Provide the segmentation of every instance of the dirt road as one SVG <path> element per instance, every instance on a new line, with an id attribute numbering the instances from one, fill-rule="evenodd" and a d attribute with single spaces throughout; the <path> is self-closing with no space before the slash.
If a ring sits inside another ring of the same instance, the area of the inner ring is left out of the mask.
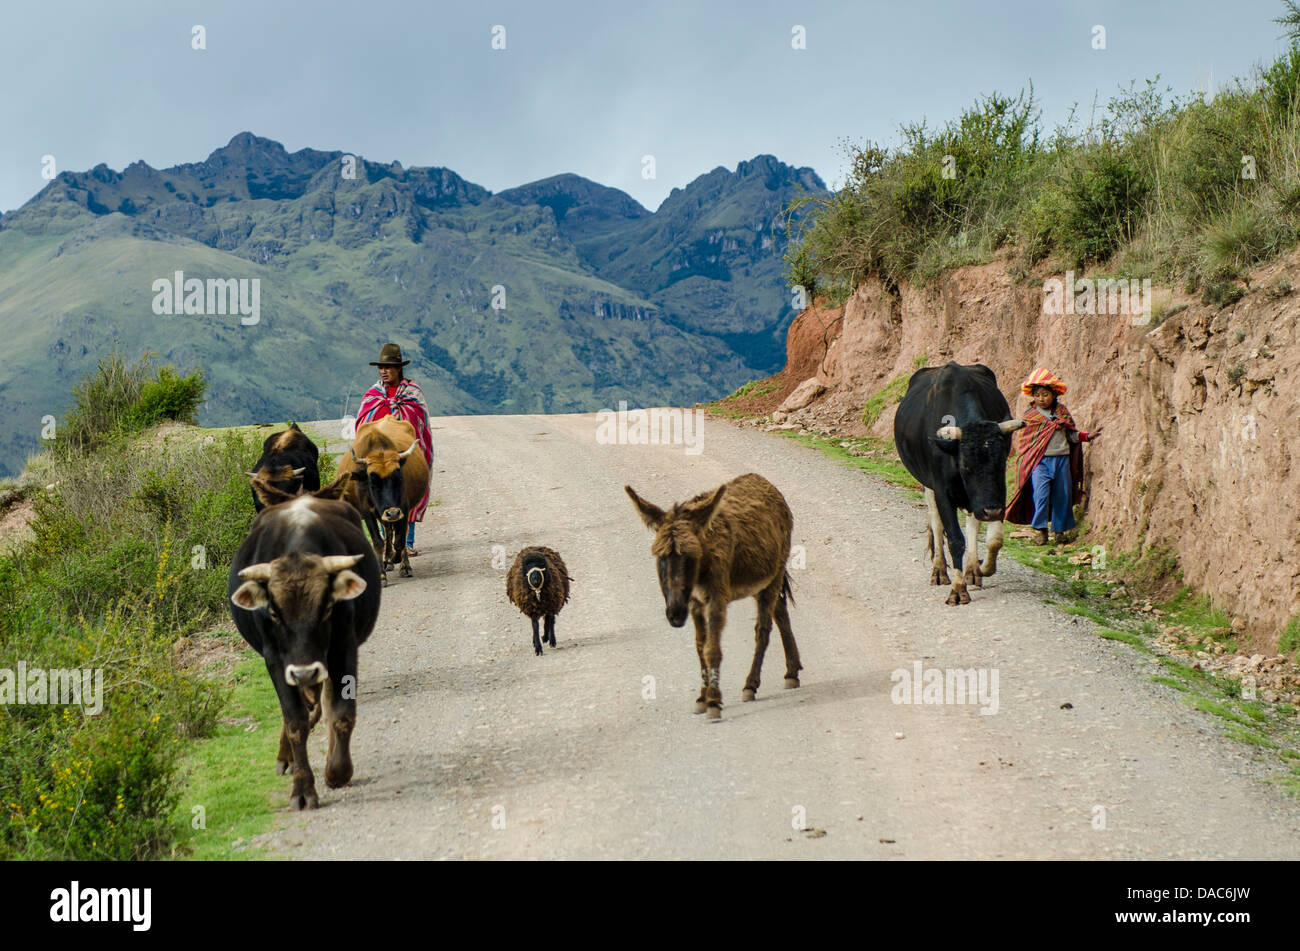
<path id="1" fill-rule="evenodd" d="M 785 439 L 709 419 L 698 456 L 680 446 L 598 445 L 595 416 L 441 418 L 435 421 L 434 498 L 440 500 L 419 532 L 413 579 L 396 579 L 384 592 L 380 626 L 362 650 L 354 783 L 341 791 L 323 787 L 323 730 L 312 738 L 322 808 L 309 814 L 283 813 L 268 843 L 275 853 L 297 858 L 1300 858 L 1300 805 L 1265 780 L 1269 774 L 1244 746 L 1222 736 L 1214 720 L 1179 703 L 1173 690 L 1149 682 L 1155 663 L 1044 603 L 1048 580 L 1006 558 L 968 607 L 946 607 L 922 560 L 924 509 L 897 489 Z M 796 569 L 792 622 L 804 663 L 801 689 L 783 691 L 780 639 L 772 636 L 758 702 L 742 704 L 739 696 L 753 647 L 754 602 L 733 603 L 723 641 L 724 718 L 715 724 L 691 713 L 699 676 L 691 629 L 668 626 L 645 531 L 622 488 L 627 482 L 656 504 L 679 500 L 748 470 L 763 473 L 783 491 L 795 515 L 794 544 L 804 546 L 807 567 Z M 527 543 L 560 550 L 574 578 L 573 598 L 557 623 L 558 649 L 534 657 L 529 624 L 505 598 L 505 565 Z M 997 671 L 997 705 L 893 703 L 893 671 L 928 668 Z"/>

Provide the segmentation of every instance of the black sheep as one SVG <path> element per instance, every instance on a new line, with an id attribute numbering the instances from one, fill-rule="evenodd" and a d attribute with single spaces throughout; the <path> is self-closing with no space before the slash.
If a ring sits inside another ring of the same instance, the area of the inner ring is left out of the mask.
<path id="1" fill-rule="evenodd" d="M 546 640 L 553 649 L 556 645 L 555 618 L 569 598 L 569 583 L 571 579 L 558 552 L 546 547 L 532 546 L 519 551 L 507 576 L 507 594 L 511 602 L 532 621 L 533 645 L 537 655 L 542 655 L 542 642 Z M 545 618 L 544 636 L 539 638 L 538 618 Z"/>

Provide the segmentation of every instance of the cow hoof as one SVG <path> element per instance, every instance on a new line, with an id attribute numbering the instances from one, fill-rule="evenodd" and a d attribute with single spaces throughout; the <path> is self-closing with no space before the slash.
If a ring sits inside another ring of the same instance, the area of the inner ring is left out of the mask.
<path id="1" fill-rule="evenodd" d="M 794 689 L 800 687 L 800 683 L 797 677 L 785 677 L 783 684 L 784 689 Z"/>
<path id="2" fill-rule="evenodd" d="M 695 702 L 693 713 L 698 715 L 706 712 L 707 708 L 707 703 L 702 699 Z"/>
<path id="3" fill-rule="evenodd" d="M 720 706 L 708 706 L 706 714 L 706 719 L 712 721 L 716 721 L 721 719 L 722 713 Z"/>
<path id="4" fill-rule="evenodd" d="M 941 585 L 946 586 L 951 584 L 951 580 L 949 576 L 946 572 L 940 573 L 936 572 L 931 575 L 931 584 L 936 586 Z"/>
<path id="5" fill-rule="evenodd" d="M 965 573 L 965 580 L 967 585 L 982 589 L 982 576 L 976 571 L 973 571 Z"/>
<path id="6" fill-rule="evenodd" d="M 400 577 L 407 578 L 413 577 L 412 571 L 409 566 L 401 568 L 403 569 L 400 572 Z"/>
<path id="7" fill-rule="evenodd" d="M 353 770 L 350 763 L 345 768 L 341 768 L 337 774 L 332 774 L 327 767 L 325 780 L 328 788 L 339 788 L 348 784 L 352 778 Z"/>
<path id="8" fill-rule="evenodd" d="M 747 687 L 742 690 L 742 702 L 753 702 L 756 698 L 756 689 Z"/>
<path id="9" fill-rule="evenodd" d="M 290 804 L 296 811 L 313 810 L 319 808 L 319 801 L 317 795 L 314 790 L 310 790 L 305 794 L 292 793 L 290 799 Z"/>

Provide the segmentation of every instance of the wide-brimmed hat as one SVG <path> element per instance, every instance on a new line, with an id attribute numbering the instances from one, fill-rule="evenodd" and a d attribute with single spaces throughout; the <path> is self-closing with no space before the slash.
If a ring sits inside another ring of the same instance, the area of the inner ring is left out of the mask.
<path id="1" fill-rule="evenodd" d="M 1048 370 L 1040 367 L 1034 370 L 1026 379 L 1022 385 L 1022 393 L 1028 396 L 1032 396 L 1033 388 L 1041 386 L 1052 390 L 1060 396 L 1067 392 L 1066 384 Z"/>
<path id="2" fill-rule="evenodd" d="M 392 343 L 386 343 L 381 349 L 378 361 L 372 361 L 369 365 L 376 366 L 405 366 L 411 362 L 408 360 L 403 360 L 402 353 L 399 345 Z"/>

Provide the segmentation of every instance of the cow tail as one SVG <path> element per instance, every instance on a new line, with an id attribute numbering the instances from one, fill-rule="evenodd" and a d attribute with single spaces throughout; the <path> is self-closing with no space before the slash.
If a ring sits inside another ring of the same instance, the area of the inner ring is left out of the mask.
<path id="1" fill-rule="evenodd" d="M 783 582 L 780 597 L 784 600 L 788 600 L 789 604 L 793 606 L 796 604 L 793 594 L 791 577 L 788 571 L 783 572 Z"/>

